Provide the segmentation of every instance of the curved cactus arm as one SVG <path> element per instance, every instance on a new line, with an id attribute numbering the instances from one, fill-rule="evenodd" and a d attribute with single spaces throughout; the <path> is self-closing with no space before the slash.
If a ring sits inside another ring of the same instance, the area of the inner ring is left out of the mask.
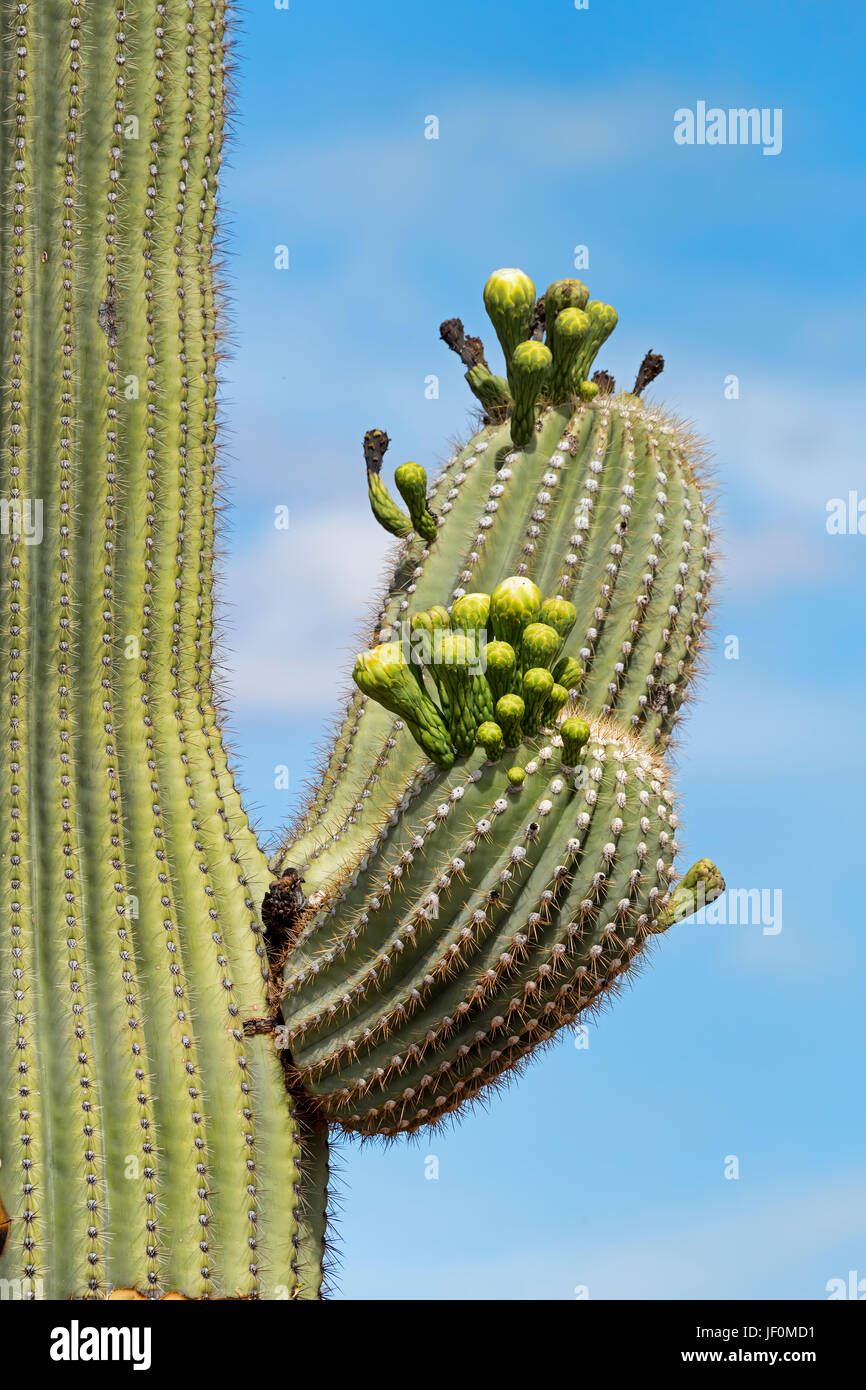
<path id="1" fill-rule="evenodd" d="M 440 1121 L 514 1068 L 630 970 L 649 940 L 724 890 L 723 879 L 711 861 L 699 861 L 676 883 L 677 815 L 663 755 L 691 676 L 705 622 L 712 555 L 707 503 L 702 494 L 698 451 L 680 427 L 633 395 L 614 397 L 612 377 L 586 379 L 595 355 L 616 324 L 616 313 L 575 281 L 555 282 L 537 303 L 529 277 L 507 270 L 490 277 L 484 295 L 505 356 L 513 405 L 507 427 L 493 421 L 447 465 L 436 487 L 438 534 L 426 546 L 408 539 L 378 617 L 379 639 L 393 641 L 404 625 L 434 636 L 431 602 L 450 604 L 443 641 L 426 666 L 440 695 L 454 764 L 426 764 L 410 719 L 387 725 L 376 703 L 352 701 L 325 783 L 299 832 L 274 861 L 302 865 L 312 887 L 308 910 L 285 964 L 282 1004 L 293 1074 L 330 1121 L 363 1134 L 393 1135 Z M 441 334 L 464 359 L 481 367 L 484 353 L 453 319 Z M 470 677 L 462 643 L 482 635 L 482 671 Z M 641 390 L 662 365 L 651 353 L 637 375 Z M 373 752 L 374 773 L 360 786 L 355 772 Z"/>
<path id="2" fill-rule="evenodd" d="M 449 773 L 439 774 L 404 807 L 397 803 L 392 826 L 343 883 L 334 882 L 303 930 L 286 966 L 284 1010 L 288 1025 L 288 1043 L 297 1076 L 330 1119 L 348 1129 L 381 1134 L 410 1131 L 457 1109 L 571 1019 L 632 965 L 651 935 L 667 928 L 677 821 L 664 767 L 641 743 L 605 721 L 586 729 L 577 720 L 564 741 L 557 735 L 520 745 L 515 762 L 525 775 L 506 788 L 499 769 L 477 753 Z"/>

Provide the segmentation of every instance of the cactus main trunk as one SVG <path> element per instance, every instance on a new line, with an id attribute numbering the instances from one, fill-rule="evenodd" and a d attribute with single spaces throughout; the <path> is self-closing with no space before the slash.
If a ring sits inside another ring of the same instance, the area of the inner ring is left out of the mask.
<path id="1" fill-rule="evenodd" d="M 101 1296 L 122 1288 L 197 1296 L 290 1296 L 318 1288 L 318 1256 L 299 1237 L 299 1131 L 271 1036 L 244 1035 L 244 1022 L 266 1014 L 266 962 L 258 910 L 268 876 L 227 765 L 214 703 L 212 645 L 217 320 L 213 209 L 224 121 L 225 5 L 219 0 L 114 5 L 93 0 L 3 0 L 0 266 L 2 318 L 0 610 L 3 959 L 1 1016 L 0 1195 L 12 1220 L 0 1273 L 22 1296 Z M 321 1195 L 309 1202 L 320 1227 Z"/>

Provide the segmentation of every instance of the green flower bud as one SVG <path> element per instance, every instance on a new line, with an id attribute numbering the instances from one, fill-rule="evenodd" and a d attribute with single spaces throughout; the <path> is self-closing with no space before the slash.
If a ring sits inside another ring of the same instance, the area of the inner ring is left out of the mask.
<path id="1" fill-rule="evenodd" d="M 456 751 L 462 755 L 469 753 L 475 745 L 476 730 L 479 724 L 493 719 L 493 702 L 489 687 L 481 670 L 480 652 L 474 634 L 467 635 L 449 630 L 443 633 L 440 642 L 434 647 L 432 671 L 447 691 L 449 707 L 449 727 L 452 743 Z"/>
<path id="2" fill-rule="evenodd" d="M 554 683 L 553 677 L 550 671 L 544 668 L 535 667 L 523 672 L 523 697 L 525 705 L 523 728 L 526 736 L 533 737 L 539 733 L 542 713 L 546 702 L 551 693 Z"/>
<path id="3" fill-rule="evenodd" d="M 399 508 L 391 496 L 384 481 L 379 473 L 368 473 L 368 497 L 373 515 L 382 527 L 391 534 L 402 538 L 410 534 L 413 528 L 410 518 Z"/>
<path id="4" fill-rule="evenodd" d="M 474 593 L 465 595 L 455 601 L 452 607 L 450 618 L 451 626 L 454 630 L 473 632 L 481 630 L 486 630 L 489 618 L 490 608 L 490 595 L 482 593 Z"/>
<path id="5" fill-rule="evenodd" d="M 526 776 L 524 768 L 516 765 L 507 770 L 507 779 L 513 788 L 519 788 L 524 783 Z"/>
<path id="6" fill-rule="evenodd" d="M 413 633 L 421 629 L 429 635 L 426 640 L 420 641 L 417 645 L 413 642 L 413 649 L 428 668 L 437 690 L 440 704 L 446 723 L 449 719 L 450 707 L 448 689 L 439 678 L 437 669 L 433 664 L 436 641 L 434 634 L 439 631 L 450 627 L 450 616 L 447 609 L 441 605 L 434 605 L 413 615 L 410 619 L 410 626 Z"/>
<path id="7" fill-rule="evenodd" d="M 515 349 L 512 357 L 510 381 L 514 400 L 514 407 L 511 420 L 511 439 L 518 448 L 526 445 L 532 440 L 535 424 L 537 399 L 548 378 L 553 358 L 550 350 L 543 344 L 534 339 L 520 343 Z"/>
<path id="8" fill-rule="evenodd" d="M 553 402 L 568 400 L 574 391 L 573 372 L 580 351 L 591 331 L 591 318 L 579 308 L 570 308 L 562 311 L 554 322 L 552 336 L 553 362 L 548 391 Z"/>
<path id="9" fill-rule="evenodd" d="M 521 638 L 524 628 L 537 619 L 542 603 L 541 592 L 531 579 L 524 577 L 512 576 L 503 580 L 494 590 L 491 596 L 490 619 L 494 637 L 511 645 L 517 652 L 520 648 Z"/>
<path id="10" fill-rule="evenodd" d="M 494 640 L 487 643 L 483 653 L 486 677 L 495 703 L 502 696 L 510 692 L 517 663 L 515 651 L 508 642 Z"/>
<path id="11" fill-rule="evenodd" d="M 573 716 L 563 721 L 559 728 L 559 734 L 563 741 L 562 756 L 562 761 L 565 766 L 572 767 L 577 765 L 581 750 L 588 740 L 591 732 L 590 727 L 586 720 Z"/>
<path id="12" fill-rule="evenodd" d="M 521 645 L 521 666 L 524 671 L 531 667 L 550 667 L 561 647 L 561 639 L 555 628 L 543 622 L 533 622 L 523 630 Z"/>
<path id="13" fill-rule="evenodd" d="M 542 716 L 542 722 L 545 727 L 554 727 L 560 711 L 568 700 L 568 689 L 555 682 L 545 704 Z"/>
<path id="14" fill-rule="evenodd" d="M 413 462 L 406 462 L 395 469 L 395 482 L 399 492 L 408 508 L 412 525 L 416 533 L 429 542 L 435 539 L 437 532 L 436 519 L 427 504 L 427 476 L 424 468 Z"/>
<path id="15" fill-rule="evenodd" d="M 522 698 L 511 693 L 500 698 L 496 703 L 495 709 L 496 719 L 502 729 L 505 745 L 510 748 L 519 746 L 522 740 L 522 723 L 525 711 L 525 706 Z"/>
<path id="16" fill-rule="evenodd" d="M 553 326 L 560 313 L 572 309 L 583 311 L 589 298 L 589 290 L 579 279 L 563 279 L 550 283 L 545 294 L 545 317 L 547 341 L 550 346 L 553 342 Z"/>
<path id="17" fill-rule="evenodd" d="M 705 858 L 694 863 L 673 890 L 669 901 L 659 914 L 658 929 L 664 930 L 673 923 L 684 921 L 705 905 L 711 903 L 725 891 L 726 885 L 723 876 L 713 861 Z"/>
<path id="18" fill-rule="evenodd" d="M 562 657 L 553 667 L 554 680 L 569 690 L 578 689 L 583 675 L 583 670 L 578 661 L 570 657 Z"/>
<path id="19" fill-rule="evenodd" d="M 597 397 L 599 393 L 599 388 L 598 384 L 592 381 L 581 381 L 579 384 L 579 395 L 581 400 L 585 402 L 591 401 Z"/>
<path id="20" fill-rule="evenodd" d="M 616 327 L 618 320 L 618 315 L 613 307 L 598 301 L 590 301 L 586 307 L 586 311 L 590 319 L 590 328 L 578 353 L 573 369 L 573 380 L 576 388 L 589 377 L 591 367 L 601 347 Z"/>
<path id="21" fill-rule="evenodd" d="M 513 355 L 517 346 L 528 338 L 536 297 L 534 284 L 525 273 L 517 269 L 501 269 L 490 276 L 484 288 L 484 304 L 495 330 L 504 354 L 509 382 L 511 384 L 511 368 Z"/>
<path id="22" fill-rule="evenodd" d="M 448 768 L 454 763 L 451 741 L 441 715 L 433 702 L 421 689 L 405 656 L 400 642 L 390 642 L 358 654 L 353 672 L 353 678 L 361 691 L 390 711 L 403 718 L 416 740 L 432 760 L 441 767 Z"/>
<path id="23" fill-rule="evenodd" d="M 371 509 L 377 521 L 390 533 L 404 538 L 412 531 L 411 519 L 403 513 L 391 496 L 381 475 L 382 460 L 390 442 L 386 432 L 379 430 L 369 430 L 364 436 L 364 453 L 368 485 L 368 493 Z"/>
<path id="24" fill-rule="evenodd" d="M 487 412 L 492 413 L 510 409 L 513 403 L 508 383 L 505 379 L 492 373 L 486 364 L 480 363 L 466 371 L 465 378 L 473 393 Z"/>
<path id="25" fill-rule="evenodd" d="M 577 610 L 571 602 L 561 597 L 550 597 L 543 602 L 539 615 L 539 621 L 552 627 L 557 631 L 562 643 L 566 640 L 574 626 L 577 616 Z"/>
<path id="26" fill-rule="evenodd" d="M 480 724 L 476 732 L 476 740 L 479 745 L 483 746 L 490 761 L 496 761 L 501 757 L 504 747 L 503 731 L 497 722 L 487 720 Z"/>

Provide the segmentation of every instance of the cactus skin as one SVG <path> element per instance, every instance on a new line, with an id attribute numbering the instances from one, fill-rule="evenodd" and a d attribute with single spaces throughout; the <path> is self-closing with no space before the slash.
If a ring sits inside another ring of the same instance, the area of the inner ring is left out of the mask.
<path id="1" fill-rule="evenodd" d="M 515 402 L 510 419 L 493 418 L 447 465 L 432 491 L 440 519 L 435 542 L 404 541 L 373 630 L 382 638 L 395 635 L 428 604 L 451 605 L 451 624 L 473 631 L 487 621 L 486 673 L 478 678 L 494 702 L 493 712 L 479 710 L 450 668 L 452 768 L 438 769 L 376 703 L 353 697 L 327 767 L 300 824 L 271 863 L 277 873 L 292 865 L 304 874 L 310 905 L 285 964 L 282 1004 L 294 1077 L 333 1124 L 366 1135 L 397 1135 L 442 1120 L 519 1064 L 633 966 L 648 940 L 724 889 L 713 862 L 701 859 L 676 886 L 677 816 L 665 756 L 699 653 L 712 560 L 708 506 L 701 492 L 699 451 L 684 430 L 635 396 L 601 394 L 585 375 L 617 316 L 577 282 L 553 282 L 553 305 L 531 307 L 532 282 L 519 271 L 492 275 L 484 295 L 503 348 Z M 521 361 L 551 354 L 530 334 L 545 318 L 552 337 L 561 311 L 580 329 L 580 348 L 564 370 L 521 396 Z M 525 431 L 526 411 L 538 412 L 537 426 Z M 552 381 L 566 400 L 545 397 Z"/>
<path id="2" fill-rule="evenodd" d="M 11 502 L 42 501 L 42 541 L 31 545 L 16 523 L 0 544 L 2 707 L 0 726 L 2 969 L 0 976 L 0 1193 L 8 1218 L 0 1274 L 29 1298 L 128 1296 L 315 1297 L 321 1284 L 323 1164 L 300 1171 L 302 1128 L 270 1031 L 248 1033 L 245 1024 L 268 1020 L 267 962 L 258 907 L 268 880 L 267 864 L 248 827 L 223 748 L 212 688 L 212 561 L 214 542 L 217 284 L 212 238 L 224 116 L 225 5 L 219 0 L 173 5 L 1 0 L 4 126 L 0 136 L 0 297 L 2 316 L 0 415 L 0 495 Z M 139 119 L 139 139 L 124 138 L 124 122 Z"/>

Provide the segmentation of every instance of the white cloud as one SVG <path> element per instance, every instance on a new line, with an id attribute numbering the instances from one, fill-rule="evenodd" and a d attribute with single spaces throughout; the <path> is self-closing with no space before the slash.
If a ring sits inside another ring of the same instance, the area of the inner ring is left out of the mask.
<path id="1" fill-rule="evenodd" d="M 333 713 L 346 682 L 358 632 L 380 587 L 389 541 L 370 516 L 362 510 L 354 512 L 316 513 L 293 516 L 288 531 L 268 530 L 257 535 L 229 560 L 222 592 L 224 603 L 225 658 L 224 667 L 230 708 L 243 713 L 268 711 Z"/>

